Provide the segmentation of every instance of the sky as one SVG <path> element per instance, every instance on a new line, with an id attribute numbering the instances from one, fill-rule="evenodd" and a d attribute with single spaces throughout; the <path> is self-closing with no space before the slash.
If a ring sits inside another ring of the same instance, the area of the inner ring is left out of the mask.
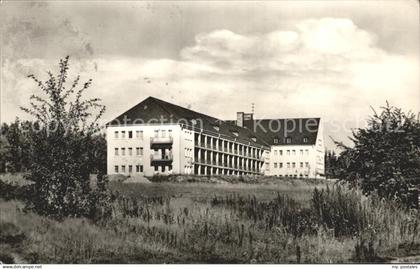
<path id="1" fill-rule="evenodd" d="M 415 113 L 420 112 L 419 57 L 419 5 L 417 1 L 329 1 L 221 2 L 164 1 L 154 2 L 122 1 L 48 1 L 38 2 L 2 1 L 0 5 L 1 55 L 1 89 L 0 116 L 1 122 L 11 122 L 17 117 L 28 118 L 18 107 L 27 106 L 30 95 L 40 93 L 38 88 L 27 76 L 32 73 L 42 80 L 47 80 L 47 70 L 57 73 L 59 59 L 70 55 L 70 79 L 80 74 L 82 80 L 94 79 L 87 95 L 101 98 L 107 109 L 102 121 L 107 122 L 151 95 L 222 119 L 235 119 L 237 111 L 250 112 L 254 102 L 256 118 L 322 117 L 328 149 L 334 149 L 331 138 L 346 142 L 351 129 L 365 126 L 368 115 L 388 101 L 393 105 Z"/>

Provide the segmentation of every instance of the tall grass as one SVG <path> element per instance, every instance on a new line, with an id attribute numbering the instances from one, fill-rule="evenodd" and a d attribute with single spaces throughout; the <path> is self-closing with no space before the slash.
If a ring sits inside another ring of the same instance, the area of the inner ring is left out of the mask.
<path id="1" fill-rule="evenodd" d="M 68 218 L 60 223 L 22 210 L 22 205 L 17 201 L 0 202 L 1 218 L 0 225 L 7 224 L 15 226 L 21 242 L 7 250 L 19 254 L 21 258 L 29 262 L 54 263 L 97 263 L 101 262 L 128 263 L 283 263 L 378 262 L 392 259 L 394 255 L 420 254 L 420 217 L 417 211 L 408 211 L 393 203 L 382 200 L 375 196 L 366 197 L 357 191 L 347 190 L 345 186 L 323 187 L 314 189 L 303 199 L 303 195 L 308 192 L 309 187 L 281 192 L 282 186 L 261 186 L 262 191 L 254 187 L 235 188 L 230 185 L 213 185 L 160 183 L 144 185 L 123 184 L 114 186 L 119 193 L 111 206 L 109 218 L 96 223 L 83 219 Z M 0 246 L 11 243 L 1 239 Z"/>

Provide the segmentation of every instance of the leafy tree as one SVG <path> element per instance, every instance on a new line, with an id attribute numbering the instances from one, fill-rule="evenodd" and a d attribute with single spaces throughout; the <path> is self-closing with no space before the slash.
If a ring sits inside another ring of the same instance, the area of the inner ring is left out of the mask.
<path id="1" fill-rule="evenodd" d="M 2 173 L 6 172 L 6 168 L 7 160 L 9 157 L 9 144 L 7 139 L 5 135 L 7 128 L 8 130 L 8 126 L 7 124 L 3 124 L 1 128 L 0 139 L 0 173 Z"/>
<path id="2" fill-rule="evenodd" d="M 90 185 L 90 173 L 93 169 L 93 162 L 88 160 L 92 151 L 94 137 L 100 130 L 98 121 L 105 111 L 105 106 L 101 105 L 99 98 L 83 99 L 82 96 L 91 84 L 93 80 L 89 80 L 79 87 L 79 75 L 67 89 L 66 85 L 69 66 L 69 57 L 60 60 L 60 68 L 58 76 L 54 76 L 51 72 L 48 72 L 48 78 L 44 83 L 31 74 L 30 76 L 47 98 L 36 95 L 30 96 L 30 107 L 21 109 L 33 116 L 36 120 L 29 133 L 29 138 L 31 142 L 31 154 L 32 162 L 26 179 L 33 181 L 37 199 L 33 201 L 31 205 L 37 213 L 58 218 L 69 216 L 80 216 L 93 217 L 99 206 L 104 205 L 103 200 L 107 198 L 106 194 L 97 192 L 105 191 L 105 180 L 101 173 L 98 178 L 100 188 L 92 189 Z"/>
<path id="3" fill-rule="evenodd" d="M 336 142 L 336 144 L 344 150 L 340 155 L 339 161 L 340 165 L 339 178 L 350 182 L 355 185 L 360 185 L 365 194 L 369 194 L 376 191 L 380 196 L 392 199 L 396 199 L 408 205 L 412 205 L 416 202 L 411 195 L 411 190 L 420 184 L 420 122 L 412 112 L 404 113 L 401 109 L 391 106 L 387 103 L 385 107 L 381 107 L 382 111 L 378 113 L 374 110 L 374 115 L 369 118 L 367 128 L 359 128 L 353 132 L 351 139 L 355 147 L 350 147 L 346 146 L 342 143 Z"/>
<path id="4" fill-rule="evenodd" d="M 325 174 L 327 178 L 337 178 L 338 174 L 339 164 L 338 157 L 334 151 L 326 151 L 325 154 L 324 158 L 325 168 Z"/>
<path id="5" fill-rule="evenodd" d="M 100 174 L 98 173 L 106 174 L 107 150 L 105 134 L 100 133 L 94 136 L 92 136 L 91 146 L 89 149 L 89 162 L 90 160 L 92 166 L 92 170 L 91 173 Z"/>
<path id="6" fill-rule="evenodd" d="M 6 160 L 7 166 L 7 171 L 14 173 L 22 171 L 22 161 L 21 163 L 22 157 L 22 135 L 20 127 L 20 121 L 17 117 L 14 122 L 9 125 L 6 134 L 5 132 L 5 137 L 8 143 L 7 150 Z"/>

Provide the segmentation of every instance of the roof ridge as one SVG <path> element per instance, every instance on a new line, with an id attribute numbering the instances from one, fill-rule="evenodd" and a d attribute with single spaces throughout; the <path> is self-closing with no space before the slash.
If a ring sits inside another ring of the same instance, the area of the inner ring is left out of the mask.
<path id="1" fill-rule="evenodd" d="M 164 105 L 160 104 L 159 100 L 160 101 L 163 101 L 154 97 L 150 96 L 149 98 L 157 105 L 166 112 L 169 116 L 170 118 L 171 114 L 175 114 L 175 112 L 172 112 L 168 111 L 168 110 Z M 175 115 L 173 116 L 179 117 L 179 115 Z M 170 104 L 169 102 L 168 104 Z"/>
<path id="2" fill-rule="evenodd" d="M 167 105 L 173 106 L 174 107 L 181 108 L 189 112 L 191 112 L 208 117 L 208 118 L 212 118 L 212 119 L 224 122 L 224 120 L 199 112 L 195 111 L 185 107 L 177 105 L 161 99 L 154 97 L 151 96 L 149 97 L 155 101 L 159 102 L 164 103 Z M 162 107 L 165 107 L 161 104 L 158 104 Z"/>

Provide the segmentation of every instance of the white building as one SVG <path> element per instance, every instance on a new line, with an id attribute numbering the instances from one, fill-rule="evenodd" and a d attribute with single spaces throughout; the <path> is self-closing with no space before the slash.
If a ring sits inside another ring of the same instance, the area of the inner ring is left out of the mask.
<path id="1" fill-rule="evenodd" d="M 314 133 L 303 130 L 294 130 L 286 137 L 279 134 L 288 128 L 271 131 L 252 127 L 268 126 L 270 120 L 254 121 L 251 114 L 239 113 L 237 121 L 224 121 L 163 101 L 155 98 L 149 97 L 107 124 L 107 161 L 108 174 L 139 174 L 147 176 L 152 176 L 156 174 L 186 174 L 209 175 L 225 174 L 232 175 L 244 175 L 261 174 L 298 177 L 318 177 L 324 173 L 324 150 L 320 120 L 314 119 Z M 311 119 L 301 119 L 306 122 Z"/>

